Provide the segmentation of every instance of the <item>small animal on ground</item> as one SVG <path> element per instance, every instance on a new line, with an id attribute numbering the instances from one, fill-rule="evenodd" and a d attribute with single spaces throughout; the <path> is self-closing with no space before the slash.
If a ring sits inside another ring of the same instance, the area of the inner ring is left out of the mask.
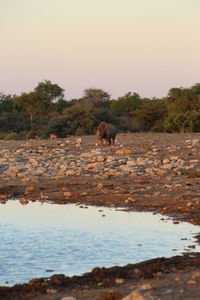
<path id="1" fill-rule="evenodd" d="M 96 129 L 96 137 L 101 140 L 101 144 L 102 146 L 104 141 L 105 141 L 110 145 L 115 143 L 115 141 L 117 130 L 115 126 L 113 124 L 102 121 L 98 126 Z"/>
<path id="2" fill-rule="evenodd" d="M 51 133 L 50 135 L 50 139 L 58 139 L 58 137 L 55 133 Z"/>

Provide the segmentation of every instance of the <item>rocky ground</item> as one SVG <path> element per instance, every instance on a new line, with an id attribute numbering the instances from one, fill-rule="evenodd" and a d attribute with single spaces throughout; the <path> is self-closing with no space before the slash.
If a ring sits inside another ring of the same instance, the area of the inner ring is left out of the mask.
<path id="1" fill-rule="evenodd" d="M 153 211 L 174 217 L 174 223 L 184 220 L 200 226 L 200 162 L 199 158 L 200 142 L 200 134 L 129 134 L 118 134 L 116 146 L 99 146 L 94 136 L 75 137 L 59 140 L 6 141 L 0 141 L 0 203 L 5 203 L 7 199 L 18 198 L 22 204 L 27 204 L 29 200 L 52 201 L 59 203 L 73 203 L 110 206 L 125 207 L 129 210 Z M 127 295 L 130 295 L 124 300 L 133 299 L 199 299 L 200 291 L 200 258 L 198 252 L 180 257 L 174 257 L 170 259 L 157 259 L 121 268 L 115 267 L 108 269 L 96 269 L 82 277 L 67 278 L 61 275 L 55 275 L 48 279 L 36 279 L 25 285 L 20 285 L 10 288 L 0 287 L 0 299 L 28 299 L 49 300 L 64 299 L 70 296 L 78 299 L 121 299 Z"/>

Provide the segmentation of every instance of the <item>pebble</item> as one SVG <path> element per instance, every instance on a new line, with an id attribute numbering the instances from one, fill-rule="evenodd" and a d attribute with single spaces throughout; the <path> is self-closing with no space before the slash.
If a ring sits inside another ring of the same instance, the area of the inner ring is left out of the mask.
<path id="1" fill-rule="evenodd" d="M 121 156 L 126 155 L 131 155 L 132 153 L 132 151 L 127 149 L 121 149 L 119 150 L 118 150 L 114 153 L 117 155 L 123 155 Z"/>
<path id="2" fill-rule="evenodd" d="M 193 280 L 188 280 L 187 283 L 191 285 L 197 284 L 197 281 Z"/>
<path id="3" fill-rule="evenodd" d="M 194 271 L 192 274 L 191 279 L 194 280 L 192 279 L 196 279 L 200 278 L 200 271 Z"/>
<path id="4" fill-rule="evenodd" d="M 181 278 L 177 276 L 174 278 L 174 281 L 178 281 L 177 282 L 181 280 Z"/>
<path id="5" fill-rule="evenodd" d="M 36 188 L 33 186 L 29 186 L 26 188 L 26 192 L 32 191 Z"/>
<path id="6" fill-rule="evenodd" d="M 149 290 L 153 289 L 153 286 L 151 284 L 145 283 L 147 284 L 144 284 L 141 286 L 140 287 L 141 290 Z"/>
<path id="7" fill-rule="evenodd" d="M 198 144 L 199 142 L 200 144 L 200 139 L 192 139 L 192 145 L 194 146 Z"/>
<path id="8" fill-rule="evenodd" d="M 55 289 L 48 289 L 45 291 L 49 294 L 56 294 L 58 291 Z"/>
<path id="9" fill-rule="evenodd" d="M 72 195 L 72 193 L 70 192 L 64 192 L 64 196 L 67 197 L 71 197 Z"/>
<path id="10" fill-rule="evenodd" d="M 119 285 L 120 285 L 124 283 L 124 279 L 123 279 L 117 278 L 119 279 L 115 279 L 115 283 Z"/>
<path id="11" fill-rule="evenodd" d="M 125 297 L 122 298 L 122 300 L 145 300 L 145 299 L 139 291 L 135 290 L 136 291 L 133 291 Z"/>
<path id="12" fill-rule="evenodd" d="M 68 297 L 63 297 L 59 300 L 76 300 L 78 299 L 72 296 L 66 296 Z"/>
<path id="13" fill-rule="evenodd" d="M 23 205 L 27 205 L 29 202 L 27 199 L 23 198 L 19 198 L 19 202 Z"/>
<path id="14" fill-rule="evenodd" d="M 164 294 L 167 295 L 172 293 L 174 291 L 171 289 L 169 289 L 165 291 Z"/>

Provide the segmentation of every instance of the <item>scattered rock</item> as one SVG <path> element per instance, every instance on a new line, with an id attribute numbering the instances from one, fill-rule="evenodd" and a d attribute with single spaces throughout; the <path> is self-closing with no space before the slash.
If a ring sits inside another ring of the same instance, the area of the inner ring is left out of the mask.
<path id="1" fill-rule="evenodd" d="M 119 285 L 123 284 L 124 283 L 124 279 L 118 278 L 119 279 L 115 279 L 115 283 Z"/>
<path id="2" fill-rule="evenodd" d="M 70 192 L 64 192 L 64 196 L 67 197 L 71 197 L 73 194 Z"/>
<path id="3" fill-rule="evenodd" d="M 19 198 L 19 202 L 23 205 L 27 205 L 29 202 L 27 199 L 23 198 Z"/>
<path id="4" fill-rule="evenodd" d="M 120 300 L 122 299 L 122 295 L 120 293 L 113 291 L 111 292 L 105 293 L 103 296 L 102 300 Z"/>
<path id="5" fill-rule="evenodd" d="M 188 284 L 193 285 L 197 284 L 197 281 L 193 280 L 188 280 L 187 282 Z"/>
<path id="6" fill-rule="evenodd" d="M 78 299 L 72 296 L 68 296 L 60 298 L 60 300 L 76 300 Z"/>
<path id="7" fill-rule="evenodd" d="M 127 296 L 122 298 L 122 300 L 145 300 L 145 299 L 141 293 L 139 291 L 135 290 L 136 291 L 133 291 L 128 295 Z"/>
<path id="8" fill-rule="evenodd" d="M 117 155 L 122 155 L 120 156 L 127 155 L 131 155 L 132 153 L 132 151 L 131 150 L 121 149 L 119 150 L 118 150 L 114 153 Z"/>
<path id="9" fill-rule="evenodd" d="M 25 191 L 28 192 L 30 192 L 36 189 L 35 188 L 34 186 L 28 186 Z"/>
<path id="10" fill-rule="evenodd" d="M 200 139 L 192 139 L 192 145 L 194 146 L 200 143 Z"/>
<path id="11" fill-rule="evenodd" d="M 147 284 L 143 284 L 143 285 L 139 287 L 139 289 L 144 290 L 150 290 L 154 288 L 151 284 L 145 283 Z"/>
<path id="12" fill-rule="evenodd" d="M 58 291 L 55 289 L 48 289 L 45 291 L 49 294 L 56 294 Z"/>

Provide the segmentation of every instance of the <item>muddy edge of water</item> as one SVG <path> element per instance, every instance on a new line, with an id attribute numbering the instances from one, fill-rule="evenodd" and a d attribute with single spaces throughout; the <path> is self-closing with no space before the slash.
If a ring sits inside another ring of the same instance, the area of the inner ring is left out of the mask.
<path id="1" fill-rule="evenodd" d="M 200 140 L 200 134 L 120 134 L 117 143 L 114 147 L 100 147 L 95 145 L 95 137 L 82 137 L 81 143 L 75 138 L 71 138 L 62 140 L 1 142 L 1 152 L 0 198 L 2 203 L 11 198 L 16 197 L 20 199 L 22 203 L 28 200 L 53 201 L 57 203 L 83 203 L 88 205 L 125 207 L 129 210 L 148 211 L 153 211 L 174 217 L 174 222 L 185 221 L 198 225 L 200 224 L 199 204 L 200 168 L 199 160 Z M 12 293 L 13 300 L 16 291 L 22 291 L 23 295 L 37 291 L 46 293 L 49 286 L 64 288 L 76 285 L 81 286 L 83 281 L 88 288 L 104 285 L 112 286 L 114 278 L 119 277 L 127 278 L 129 266 L 123 268 L 97 269 L 85 277 L 66 279 L 67 283 L 60 279 L 51 278 L 46 285 L 42 279 L 30 284 L 12 288 L 0 288 L 0 294 L 5 293 L 5 297 Z M 176 257 L 169 259 L 157 259 L 131 266 L 132 272 L 131 278 L 136 280 L 155 277 L 155 273 L 172 273 L 179 270 L 192 271 L 199 270 L 200 262 L 199 255 L 194 253 L 194 257 Z M 142 268 L 146 269 L 139 275 L 135 274 L 133 270 Z M 66 170 L 62 165 L 67 165 Z M 103 282 L 100 273 L 104 278 Z"/>

